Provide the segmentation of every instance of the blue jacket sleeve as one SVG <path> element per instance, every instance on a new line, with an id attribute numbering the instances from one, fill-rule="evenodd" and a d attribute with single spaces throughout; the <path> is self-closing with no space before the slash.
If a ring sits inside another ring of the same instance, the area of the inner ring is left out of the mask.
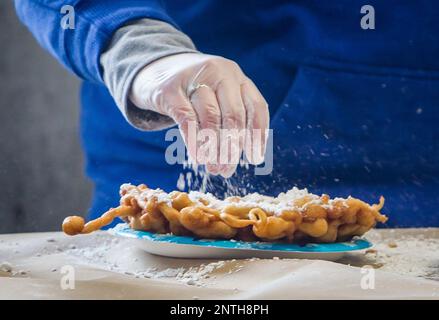
<path id="1" fill-rule="evenodd" d="M 172 20 L 166 13 L 159 0 L 152 0 L 148 1 L 142 0 L 95 0 L 91 1 L 87 0 L 15 0 L 15 6 L 19 18 L 30 30 L 41 45 L 46 49 L 66 67 L 85 80 L 99 83 L 103 83 L 100 61 L 100 55 L 109 43 L 113 34 L 117 29 L 131 20 L 136 20 L 142 18 L 150 18 L 164 21 L 176 26 Z M 64 15 L 61 9 L 66 5 L 71 5 L 74 10 L 75 29 L 61 28 L 61 22 Z"/>

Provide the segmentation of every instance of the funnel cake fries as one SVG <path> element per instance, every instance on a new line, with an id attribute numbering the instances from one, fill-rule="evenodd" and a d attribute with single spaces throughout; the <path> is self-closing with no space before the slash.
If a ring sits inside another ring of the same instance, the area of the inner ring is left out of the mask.
<path id="1" fill-rule="evenodd" d="M 134 229 L 162 233 L 172 233 L 176 235 L 190 235 L 202 238 L 226 239 L 277 241 L 285 240 L 289 242 L 331 242 L 348 240 L 354 236 L 360 236 L 375 226 L 377 222 L 385 223 L 388 218 L 379 212 L 385 203 L 382 196 L 378 204 L 370 205 L 360 200 L 351 197 L 330 199 L 328 195 L 319 196 L 294 188 L 286 193 L 281 193 L 275 198 L 256 194 L 252 194 L 242 197 L 230 197 L 220 201 L 211 194 L 196 192 L 187 193 L 174 191 L 168 194 L 159 189 L 151 189 L 144 185 L 135 186 L 125 183 L 120 189 L 120 206 L 105 213 L 99 218 L 85 224 L 83 218 L 75 216 L 66 218 L 63 223 L 63 231 L 69 235 L 89 233 L 111 223 L 115 217 L 121 217 Z"/>

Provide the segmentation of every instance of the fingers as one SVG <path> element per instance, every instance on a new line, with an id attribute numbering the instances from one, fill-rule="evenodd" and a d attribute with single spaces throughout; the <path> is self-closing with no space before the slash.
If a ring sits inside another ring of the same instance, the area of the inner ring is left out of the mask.
<path id="1" fill-rule="evenodd" d="M 182 135 L 187 148 L 188 153 L 191 159 L 197 163 L 197 141 L 196 137 L 198 129 L 198 120 L 197 115 L 192 105 L 182 92 L 178 92 L 173 94 L 168 94 L 166 101 L 169 116 L 177 123 L 180 131 Z"/>
<path id="2" fill-rule="evenodd" d="M 241 86 L 241 96 L 246 109 L 247 119 L 247 130 L 245 138 L 244 152 L 247 158 L 250 163 L 256 165 L 263 162 L 266 149 L 266 142 L 268 137 L 269 121 L 269 112 L 267 103 L 260 92 L 251 80 L 247 79 Z"/>
<path id="3" fill-rule="evenodd" d="M 202 86 L 193 92 L 190 98 L 193 108 L 198 116 L 200 132 L 204 139 L 209 139 L 209 145 L 203 143 L 203 146 L 207 146 L 207 150 L 206 150 L 198 145 L 197 148 L 198 149 L 197 160 L 200 164 L 205 164 L 207 171 L 213 174 L 217 174 L 220 173 L 219 159 L 219 150 L 221 122 L 221 113 L 215 93 L 210 87 Z"/>
<path id="4" fill-rule="evenodd" d="M 215 92 L 209 86 L 201 86 L 191 94 L 190 101 L 198 119 L 198 129 L 201 129 L 201 140 L 197 139 L 198 143 L 196 147 L 197 155 L 197 163 L 205 164 L 208 172 L 214 174 L 220 174 L 224 177 L 230 177 L 235 171 L 243 150 L 250 163 L 257 165 L 263 162 L 266 148 L 266 143 L 269 125 L 269 113 L 267 103 L 252 81 L 247 78 L 241 85 L 233 81 L 225 81 L 218 84 Z M 205 139 L 209 139 L 207 145 Z M 200 141 L 203 145 L 200 149 Z"/>
<path id="5" fill-rule="evenodd" d="M 220 174 L 224 177 L 230 177 L 235 171 L 241 155 L 245 138 L 243 135 L 246 124 L 246 111 L 241 98 L 241 94 L 240 85 L 232 81 L 223 81 L 218 84 L 216 94 L 221 112 L 222 122 L 222 128 L 227 129 L 224 134 L 221 135 L 220 150 Z"/>
<path id="6" fill-rule="evenodd" d="M 178 76 L 170 81 L 165 81 L 160 88 L 150 97 L 157 112 L 169 115 L 179 126 L 191 160 L 198 164 L 205 164 L 208 172 L 214 174 L 220 174 L 224 177 L 230 177 L 235 171 L 243 152 L 250 163 L 255 165 L 263 162 L 265 153 L 267 136 L 269 125 L 269 115 L 267 103 L 252 81 L 247 78 L 237 64 L 227 59 L 215 57 L 207 57 L 197 60 L 201 56 L 192 56 L 196 61 L 179 71 Z M 184 59 L 181 64 L 188 63 Z"/>

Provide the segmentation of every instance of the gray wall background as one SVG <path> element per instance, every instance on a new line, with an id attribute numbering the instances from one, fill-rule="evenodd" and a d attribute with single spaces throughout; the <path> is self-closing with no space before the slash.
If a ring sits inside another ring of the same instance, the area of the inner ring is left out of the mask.
<path id="1" fill-rule="evenodd" d="M 77 214 L 85 214 L 91 200 L 91 184 L 83 174 L 83 156 L 80 146 L 78 129 L 79 107 L 79 80 L 69 73 L 38 45 L 28 30 L 19 21 L 15 14 L 13 2 L 9 0 L 0 0 L 0 7 L 0 182 L 0 233 L 59 230 L 61 222 L 66 215 Z"/>

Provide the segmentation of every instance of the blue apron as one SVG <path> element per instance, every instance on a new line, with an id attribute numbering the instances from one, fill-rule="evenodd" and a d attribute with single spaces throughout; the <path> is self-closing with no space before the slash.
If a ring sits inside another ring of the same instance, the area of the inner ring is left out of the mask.
<path id="1" fill-rule="evenodd" d="M 313 193 L 327 193 L 333 196 L 354 196 L 374 204 L 382 194 L 386 199 L 384 211 L 390 218 L 386 226 L 439 226 L 439 127 L 439 3 L 428 1 L 368 1 L 375 9 L 375 30 L 363 30 L 360 25 L 362 1 L 236 1 L 202 0 L 196 1 L 164 1 L 160 7 L 167 16 L 156 15 L 163 21 L 172 16 L 172 22 L 190 36 L 201 52 L 223 56 L 236 61 L 259 88 L 269 104 L 273 134 L 274 168 L 269 176 L 255 176 L 252 167 L 238 170 L 229 183 L 242 192 L 259 192 L 274 195 L 295 186 L 306 187 Z M 87 173 L 95 183 L 95 194 L 90 216 L 95 217 L 118 203 L 118 187 L 123 182 L 142 183 L 174 191 L 182 166 L 166 164 L 164 153 L 169 142 L 164 141 L 165 132 L 140 132 L 126 123 L 105 87 L 98 81 L 85 81 L 82 88 L 81 132 L 87 163 Z M 221 177 L 214 177 L 209 191 L 221 197 L 227 190 L 227 185 Z M 143 3 L 145 7 L 156 1 L 124 1 L 135 12 Z M 105 10 L 111 10 L 112 1 Z"/>

